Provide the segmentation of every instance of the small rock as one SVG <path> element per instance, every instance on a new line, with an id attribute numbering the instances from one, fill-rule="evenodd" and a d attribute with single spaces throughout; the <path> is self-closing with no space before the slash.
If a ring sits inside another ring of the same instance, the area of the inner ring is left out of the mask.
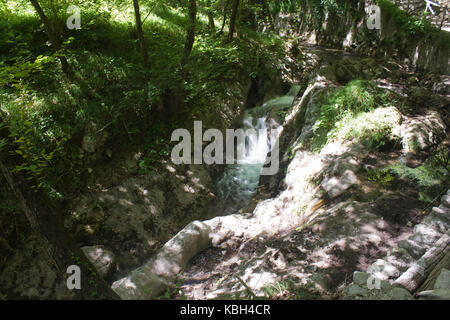
<path id="1" fill-rule="evenodd" d="M 369 290 L 360 286 L 355 284 L 351 284 L 347 289 L 347 295 L 350 297 L 365 296 L 369 295 Z"/>
<path id="2" fill-rule="evenodd" d="M 430 300 L 450 300 L 450 289 L 434 289 L 436 290 L 423 291 L 419 293 L 418 292 L 418 297 L 423 299 Z"/>
<path id="3" fill-rule="evenodd" d="M 103 246 L 99 245 L 97 246 L 87 246 L 81 248 L 84 253 L 89 260 L 95 267 L 97 271 L 101 277 L 106 277 L 114 272 L 115 266 L 115 258 L 114 253 L 107 249 Z"/>
<path id="4" fill-rule="evenodd" d="M 387 294 L 388 299 L 391 300 L 410 300 L 414 299 L 410 292 L 407 290 L 403 288 L 397 287 L 392 287 L 392 291 L 391 289 Z"/>
<path id="5" fill-rule="evenodd" d="M 442 204 L 447 207 L 450 207 L 450 195 L 444 195 L 441 199 Z"/>
<path id="6" fill-rule="evenodd" d="M 84 136 L 83 139 L 82 146 L 83 150 L 90 153 L 94 153 L 95 151 L 95 143 L 91 136 Z"/>
<path id="7" fill-rule="evenodd" d="M 370 275 L 368 273 L 357 271 L 356 270 L 353 274 L 353 282 L 358 285 L 366 285 L 367 283 L 367 281 Z"/>

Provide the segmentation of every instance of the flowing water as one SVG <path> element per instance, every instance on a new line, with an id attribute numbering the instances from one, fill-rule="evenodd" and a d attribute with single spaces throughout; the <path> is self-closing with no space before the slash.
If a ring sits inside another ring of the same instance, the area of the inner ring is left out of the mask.
<path id="1" fill-rule="evenodd" d="M 218 190 L 219 196 L 225 206 L 224 214 L 233 213 L 248 204 L 258 188 L 261 171 L 266 160 L 267 154 L 271 151 L 282 128 L 273 118 L 269 116 L 275 112 L 284 112 L 291 107 L 292 103 L 300 88 L 297 86 L 293 86 L 287 95 L 276 98 L 267 102 L 259 107 L 247 110 L 243 122 L 243 128 L 246 133 L 244 156 L 238 164 L 228 165 L 222 178 L 218 182 Z"/>

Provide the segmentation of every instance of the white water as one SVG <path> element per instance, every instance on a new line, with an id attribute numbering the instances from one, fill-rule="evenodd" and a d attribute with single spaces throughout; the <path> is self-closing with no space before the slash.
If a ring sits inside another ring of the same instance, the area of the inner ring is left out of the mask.
<path id="1" fill-rule="evenodd" d="M 263 166 L 266 160 L 267 155 L 275 144 L 282 127 L 272 119 L 268 119 L 268 114 L 274 107 L 278 110 L 284 110 L 290 107 L 300 88 L 294 86 L 287 95 L 272 100 L 257 108 L 249 110 L 246 114 L 243 123 L 243 128 L 247 134 L 245 146 L 245 155 L 241 161 L 237 164 L 227 166 L 223 177 L 218 183 L 218 187 L 219 197 L 223 200 L 229 209 L 225 211 L 233 211 L 248 204 L 252 197 L 256 192 L 259 184 L 259 180 Z M 251 114 L 262 114 L 264 115 L 256 119 Z"/>

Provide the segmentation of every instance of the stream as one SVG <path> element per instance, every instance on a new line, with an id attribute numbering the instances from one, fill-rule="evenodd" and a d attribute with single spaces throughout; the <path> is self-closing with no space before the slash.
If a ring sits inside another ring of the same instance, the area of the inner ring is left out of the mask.
<path id="1" fill-rule="evenodd" d="M 217 188 L 220 201 L 223 205 L 223 215 L 236 213 L 240 208 L 245 207 L 256 193 L 258 188 L 260 175 L 268 153 L 271 151 L 282 129 L 282 125 L 276 121 L 274 116 L 278 113 L 286 112 L 291 106 L 300 89 L 300 86 L 293 86 L 287 94 L 273 99 L 258 107 L 246 110 L 243 122 L 242 127 L 246 133 L 245 146 L 245 153 L 243 158 L 238 164 L 228 165 L 225 170 L 223 177 L 217 182 Z"/>

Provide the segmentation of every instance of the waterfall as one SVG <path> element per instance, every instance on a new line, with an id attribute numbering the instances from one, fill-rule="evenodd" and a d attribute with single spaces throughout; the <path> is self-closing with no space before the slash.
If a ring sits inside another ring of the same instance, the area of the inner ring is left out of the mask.
<path id="1" fill-rule="evenodd" d="M 219 197 L 226 207 L 225 214 L 232 213 L 248 204 L 258 188 L 261 171 L 266 160 L 267 154 L 271 151 L 282 128 L 269 114 L 274 111 L 278 112 L 285 111 L 291 107 L 293 101 L 299 90 L 299 86 L 294 86 L 287 95 L 270 100 L 261 106 L 247 111 L 243 121 L 243 128 L 246 133 L 244 156 L 238 164 L 228 165 L 222 178 L 218 182 L 217 188 Z"/>

